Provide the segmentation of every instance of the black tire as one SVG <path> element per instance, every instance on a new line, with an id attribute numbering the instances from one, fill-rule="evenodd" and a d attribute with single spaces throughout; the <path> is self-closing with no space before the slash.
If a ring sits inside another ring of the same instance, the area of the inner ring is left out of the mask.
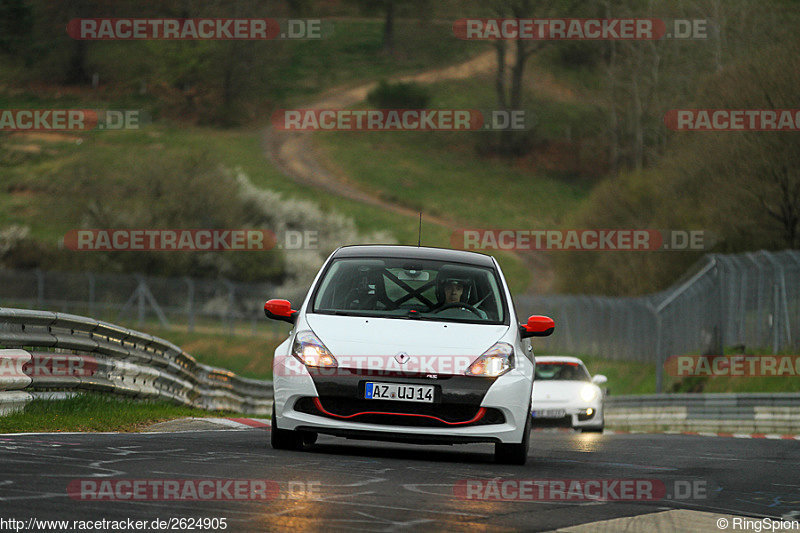
<path id="1" fill-rule="evenodd" d="M 600 427 L 593 427 L 595 428 L 589 427 L 585 428 L 581 428 L 581 432 L 584 433 L 602 433 L 604 429 L 604 425 Z"/>
<path id="2" fill-rule="evenodd" d="M 522 439 L 522 443 L 499 443 L 495 444 L 495 461 L 500 464 L 519 465 L 523 465 L 526 463 L 530 445 L 531 424 L 530 407 L 529 407 Z"/>
<path id="3" fill-rule="evenodd" d="M 304 431 L 300 433 L 300 439 L 303 447 L 309 447 L 313 445 L 317 440 L 318 434 L 315 432 Z"/>
<path id="4" fill-rule="evenodd" d="M 298 432 L 290 430 L 283 430 L 278 428 L 277 425 L 274 403 L 272 409 L 271 431 L 271 435 L 270 439 L 272 448 L 279 450 L 296 450 L 300 448 L 302 444 L 302 437 Z"/>

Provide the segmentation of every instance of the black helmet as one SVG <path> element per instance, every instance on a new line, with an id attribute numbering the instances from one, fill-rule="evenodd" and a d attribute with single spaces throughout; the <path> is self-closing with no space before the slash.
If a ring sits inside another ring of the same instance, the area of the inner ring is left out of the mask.
<path id="1" fill-rule="evenodd" d="M 463 290 L 461 301 L 468 303 L 473 283 L 471 277 L 462 269 L 454 266 L 446 265 L 440 269 L 437 277 L 436 294 L 439 302 L 445 301 L 444 290 L 445 286 L 449 284 L 457 284 L 461 286 Z"/>

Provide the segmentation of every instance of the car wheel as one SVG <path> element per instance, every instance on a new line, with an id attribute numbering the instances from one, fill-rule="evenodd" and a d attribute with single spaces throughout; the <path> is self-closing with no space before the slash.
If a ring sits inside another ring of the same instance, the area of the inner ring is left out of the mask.
<path id="1" fill-rule="evenodd" d="M 499 443 L 495 444 L 495 461 L 502 464 L 520 465 L 524 465 L 526 462 L 530 444 L 531 424 L 531 416 L 527 416 L 522 441 L 520 444 L 514 443 L 510 444 L 504 443 Z"/>
<path id="2" fill-rule="evenodd" d="M 282 450 L 295 450 L 301 447 L 302 441 L 301 435 L 297 431 L 279 429 L 277 426 L 277 422 L 274 403 L 273 404 L 272 410 L 271 431 L 271 437 L 270 439 L 272 448 Z"/>
<path id="3" fill-rule="evenodd" d="M 581 428 L 581 432 L 584 433 L 602 433 L 604 429 L 604 425 L 599 427 L 591 427 Z"/>
<path id="4" fill-rule="evenodd" d="M 301 442 L 304 447 L 312 446 L 317 440 L 318 434 L 314 432 L 304 431 L 300 433 L 300 438 Z"/>

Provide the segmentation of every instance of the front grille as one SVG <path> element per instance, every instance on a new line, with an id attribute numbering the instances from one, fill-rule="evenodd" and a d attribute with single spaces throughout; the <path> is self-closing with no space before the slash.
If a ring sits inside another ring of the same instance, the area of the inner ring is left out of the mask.
<path id="1" fill-rule="evenodd" d="M 493 408 L 487 408 L 479 420 L 465 425 L 479 414 L 480 407 L 454 404 L 434 404 L 339 398 L 320 398 L 321 405 L 329 414 L 323 412 L 318 409 L 312 397 L 304 397 L 297 401 L 294 407 L 297 411 L 318 416 L 325 416 L 336 419 L 346 415 L 348 421 L 383 425 L 425 427 L 460 427 L 480 425 L 499 424 L 506 422 L 502 412 Z M 403 416 L 405 415 L 423 415 L 440 419 L 428 418 L 421 416 Z"/>

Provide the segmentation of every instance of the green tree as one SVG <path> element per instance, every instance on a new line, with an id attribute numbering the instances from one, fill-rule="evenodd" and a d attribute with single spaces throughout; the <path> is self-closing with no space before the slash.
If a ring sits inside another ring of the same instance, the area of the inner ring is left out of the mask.
<path id="1" fill-rule="evenodd" d="M 33 25 L 33 11 L 31 6 L 24 0 L 0 0 L 0 52 L 16 55 L 17 54 L 26 53 L 27 49 L 30 45 L 30 41 L 32 37 Z"/>

